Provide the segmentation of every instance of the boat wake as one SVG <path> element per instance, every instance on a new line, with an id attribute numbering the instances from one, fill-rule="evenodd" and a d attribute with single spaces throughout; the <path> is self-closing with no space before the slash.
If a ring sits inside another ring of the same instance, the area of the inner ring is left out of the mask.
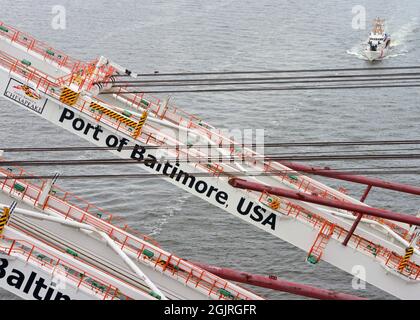
<path id="1" fill-rule="evenodd" d="M 163 213 L 161 217 L 157 220 L 155 225 L 150 229 L 152 229 L 150 233 L 149 232 L 149 236 L 154 237 L 158 235 L 162 232 L 163 228 L 168 222 L 170 218 L 174 216 L 175 213 L 181 211 L 182 204 L 183 204 L 192 196 L 189 194 L 185 195 L 183 195 L 178 198 L 175 202 L 175 204 L 162 210 Z"/>
<path id="2" fill-rule="evenodd" d="M 410 21 L 396 30 L 389 29 L 392 38 L 391 45 L 389 52 L 382 60 L 393 58 L 406 55 L 414 48 L 412 44 L 416 40 L 416 35 L 420 30 L 420 26 L 416 17 Z M 363 52 L 366 46 L 366 42 L 364 41 L 354 46 L 348 50 L 347 49 L 347 54 L 355 56 L 359 59 L 368 61 Z"/>

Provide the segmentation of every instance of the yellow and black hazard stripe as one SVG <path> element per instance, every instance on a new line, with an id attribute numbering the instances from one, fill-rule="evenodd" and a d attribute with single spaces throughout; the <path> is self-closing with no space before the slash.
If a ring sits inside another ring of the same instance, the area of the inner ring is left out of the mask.
<path id="1" fill-rule="evenodd" d="M 401 273 L 407 265 L 411 257 L 414 253 L 414 249 L 413 247 L 409 247 L 405 249 L 405 254 L 401 261 L 400 262 L 398 266 L 398 269 Z"/>
<path id="2" fill-rule="evenodd" d="M 90 103 L 90 108 L 99 111 L 108 116 L 119 121 L 120 121 L 128 126 L 135 128 L 137 124 L 136 121 L 134 121 L 119 113 L 102 106 L 100 104 L 93 102 Z"/>
<path id="3" fill-rule="evenodd" d="M 4 228 L 8 221 L 10 216 L 10 209 L 8 207 L 4 207 L 2 211 L 2 214 L 0 218 L 0 236 L 3 232 Z"/>
<path id="4" fill-rule="evenodd" d="M 137 138 L 140 134 L 141 130 L 144 125 L 146 121 L 148 116 L 148 112 L 146 111 L 144 111 L 141 116 L 138 123 L 137 124 L 134 131 L 132 136 L 135 138 Z"/>
<path id="5" fill-rule="evenodd" d="M 65 87 L 63 87 L 60 97 L 60 101 L 68 105 L 72 106 L 76 103 L 80 93 L 74 91 L 69 88 Z"/>

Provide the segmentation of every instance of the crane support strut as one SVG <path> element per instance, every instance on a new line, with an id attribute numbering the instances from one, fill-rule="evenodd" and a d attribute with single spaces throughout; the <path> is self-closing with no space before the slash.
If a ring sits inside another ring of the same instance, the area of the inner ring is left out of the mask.
<path id="1" fill-rule="evenodd" d="M 359 175 L 349 174 L 349 173 L 332 170 L 329 168 L 324 168 L 307 166 L 300 164 L 292 162 L 287 162 L 281 161 L 280 163 L 285 166 L 289 168 L 297 171 L 311 174 L 318 175 L 340 180 L 343 180 L 356 183 L 363 184 L 373 187 L 377 187 L 416 195 L 420 195 L 420 188 L 404 184 L 386 181 L 376 178 L 372 178 Z M 368 190 L 370 191 L 370 187 Z"/>
<path id="2" fill-rule="evenodd" d="M 274 187 L 258 183 L 236 178 L 229 179 L 229 184 L 236 188 L 252 190 L 262 192 L 266 192 L 270 194 L 301 201 L 308 202 L 331 207 L 369 215 L 414 225 L 420 226 L 420 218 L 418 217 L 400 213 L 393 212 L 388 210 L 371 207 L 345 202 L 329 199 L 322 198 L 317 196 L 306 194 L 307 193 L 293 191 L 282 188 Z"/>
<path id="3" fill-rule="evenodd" d="M 223 268 L 200 263 L 194 262 L 195 265 L 225 279 L 238 282 L 266 288 L 312 298 L 326 300 L 366 300 L 364 298 L 348 294 L 340 293 L 303 284 L 288 281 L 271 276 L 256 275 L 244 272 L 237 271 L 229 268 Z"/>

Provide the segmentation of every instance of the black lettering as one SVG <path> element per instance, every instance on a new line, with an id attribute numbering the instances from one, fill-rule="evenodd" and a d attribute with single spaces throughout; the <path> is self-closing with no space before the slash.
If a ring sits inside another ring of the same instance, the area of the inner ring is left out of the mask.
<path id="1" fill-rule="evenodd" d="M 276 222 L 276 220 L 277 216 L 273 213 L 272 213 L 262 222 L 262 226 L 263 225 L 269 224 L 270 225 L 272 230 L 275 230 Z"/>
<path id="2" fill-rule="evenodd" d="M 156 163 L 157 163 L 157 159 L 152 155 L 148 155 L 147 159 L 144 162 L 145 166 L 150 167 L 153 169 Z"/>
<path id="3" fill-rule="evenodd" d="M 127 145 L 129 141 L 128 139 L 124 138 L 123 137 L 120 141 L 119 145 L 117 149 L 117 151 L 121 152 L 123 148 L 123 146 Z"/>
<path id="4" fill-rule="evenodd" d="M 210 197 L 214 190 L 216 193 L 218 190 L 218 189 L 212 186 L 210 186 L 208 191 L 206 195 L 208 197 Z"/>
<path id="5" fill-rule="evenodd" d="M 52 295 L 54 292 L 54 288 L 50 288 L 52 287 L 48 288 L 48 289 L 44 298 L 44 300 L 51 300 Z"/>
<path id="6" fill-rule="evenodd" d="M 103 131 L 100 125 L 98 125 L 95 127 L 95 131 L 93 135 L 94 140 L 99 141 L 98 134 L 103 132 Z"/>
<path id="7" fill-rule="evenodd" d="M 184 178 L 182 182 L 183 185 L 186 185 L 188 181 L 188 179 L 191 179 L 189 184 L 189 188 L 192 188 L 195 182 L 196 178 L 193 176 L 186 173 L 181 170 L 180 170 L 175 180 L 179 182 L 182 176 L 184 176 Z"/>
<path id="8" fill-rule="evenodd" d="M 4 278 L 6 274 L 6 270 L 4 270 L 8 267 L 8 263 L 9 264 L 7 259 L 0 259 L 1 263 L 0 268 L 0 279 Z"/>
<path id="9" fill-rule="evenodd" d="M 195 185 L 195 190 L 199 193 L 205 193 L 208 187 L 207 183 L 203 181 L 199 180 L 201 181 L 198 181 Z M 202 185 L 202 188 L 200 188 L 200 185 Z"/>
<path id="10" fill-rule="evenodd" d="M 159 172 L 162 166 L 162 162 L 161 164 L 158 160 L 157 165 L 155 169 L 158 173 Z"/>
<path id="11" fill-rule="evenodd" d="M 32 287 L 35 280 L 35 288 L 32 295 L 35 299 L 40 300 L 50 300 L 56 289 L 49 287 L 45 283 L 45 279 L 41 277 L 36 281 L 37 273 L 31 272 L 23 290 L 24 293 L 28 294 Z M 6 280 L 7 284 L 20 290 L 25 281 L 25 274 L 20 271 L 16 269 L 12 269 L 11 273 Z M 9 263 L 7 259 L 0 259 L 0 279 L 6 277 L 6 268 L 8 267 Z M 58 291 L 54 299 L 55 300 L 70 300 L 69 296 L 62 293 Z M 40 292 L 43 289 L 48 289 L 44 298 L 41 297 Z"/>
<path id="12" fill-rule="evenodd" d="M 216 195 L 216 197 L 215 198 L 218 203 L 224 205 L 228 199 L 228 195 L 227 193 L 223 191 L 219 191 Z"/>
<path id="13" fill-rule="evenodd" d="M 164 167 L 163 172 L 164 175 L 168 175 L 167 169 L 168 171 L 168 169 L 174 167 L 168 162 L 166 162 Z"/>
<path id="14" fill-rule="evenodd" d="M 41 290 L 42 289 L 46 289 L 47 287 L 48 286 L 44 284 L 45 279 L 44 279 L 41 277 L 35 282 L 36 286 L 33 293 L 34 298 L 36 298 L 38 300 L 42 300 L 42 298 L 39 294 Z"/>
<path id="15" fill-rule="evenodd" d="M 142 160 L 144 159 L 144 155 L 146 151 L 147 150 L 143 147 L 137 144 L 135 145 L 130 157 L 135 160 L 143 161 Z"/>
<path id="16" fill-rule="evenodd" d="M 57 292 L 56 296 L 55 296 L 54 300 L 70 300 L 70 297 L 60 292 Z"/>
<path id="17" fill-rule="evenodd" d="M 95 129 L 95 128 L 92 124 L 88 123 L 87 123 L 86 127 L 83 133 L 86 135 L 89 133 L 90 129 Z"/>
<path id="18" fill-rule="evenodd" d="M 25 279 L 25 275 L 21 272 L 15 269 L 13 269 L 12 272 L 14 274 L 9 275 L 7 278 L 7 282 L 10 286 L 15 287 L 18 289 L 20 289 Z"/>
<path id="19" fill-rule="evenodd" d="M 85 125 L 85 121 L 84 123 L 83 119 L 78 118 L 74 120 L 72 124 L 73 129 L 77 130 L 75 131 L 79 131 L 83 130 L 83 129 Z"/>
<path id="20" fill-rule="evenodd" d="M 65 119 L 66 120 L 71 120 L 73 119 L 75 114 L 74 113 L 74 112 L 66 108 L 64 108 L 62 115 L 60 117 L 59 122 L 63 123 Z"/>
<path id="21" fill-rule="evenodd" d="M 259 222 L 263 220 L 263 213 L 267 212 L 266 211 L 266 209 L 265 209 L 260 206 L 255 206 L 253 210 L 253 212 L 250 216 L 251 219 L 257 222 Z"/>
<path id="22" fill-rule="evenodd" d="M 179 163 L 176 163 L 172 170 L 171 175 L 170 173 L 170 178 L 171 178 L 173 179 L 176 174 L 179 167 Z"/>
<path id="23" fill-rule="evenodd" d="M 28 294 L 29 290 L 30 290 L 35 279 L 37 274 L 35 272 L 31 272 L 31 275 L 30 275 L 26 284 L 23 291 L 24 293 Z"/>
<path id="24" fill-rule="evenodd" d="M 105 141 L 107 146 L 110 147 L 116 147 L 118 144 L 118 139 L 117 137 L 113 135 L 109 135 L 106 139 L 106 141 Z"/>
<path id="25" fill-rule="evenodd" d="M 248 215 L 253 205 L 253 202 L 249 202 L 247 207 L 245 211 L 243 211 L 242 206 L 244 205 L 245 199 L 246 198 L 242 197 L 241 198 L 237 207 L 237 211 L 242 215 Z"/>

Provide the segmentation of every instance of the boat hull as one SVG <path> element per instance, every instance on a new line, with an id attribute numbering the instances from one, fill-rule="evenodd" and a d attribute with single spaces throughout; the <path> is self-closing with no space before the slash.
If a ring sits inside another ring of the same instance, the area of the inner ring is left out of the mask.
<path id="1" fill-rule="evenodd" d="M 376 50 L 371 50 L 371 48 L 370 47 L 366 48 L 364 52 L 364 56 L 370 61 L 380 60 L 382 59 L 388 54 L 391 42 L 391 40 L 389 39 L 384 43 L 380 44 Z"/>
<path id="2" fill-rule="evenodd" d="M 375 51 L 365 50 L 364 54 L 366 58 L 370 61 L 380 60 L 384 58 L 386 55 L 388 51 L 388 49 L 380 49 L 382 50 Z"/>

